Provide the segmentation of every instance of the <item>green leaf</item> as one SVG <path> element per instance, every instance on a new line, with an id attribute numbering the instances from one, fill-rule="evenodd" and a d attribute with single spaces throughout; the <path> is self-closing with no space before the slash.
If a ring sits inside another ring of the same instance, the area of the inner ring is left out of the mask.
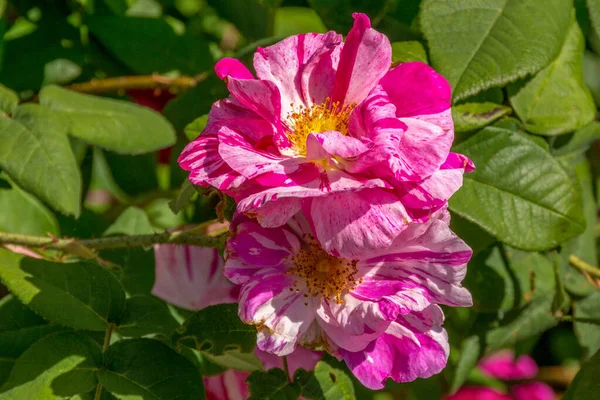
<path id="1" fill-rule="evenodd" d="M 202 352 L 202 356 L 209 361 L 226 369 L 233 369 L 241 371 L 254 371 L 263 369 L 262 363 L 258 357 L 253 353 L 243 353 L 236 350 L 231 350 L 222 355 L 216 356 L 206 352 Z"/>
<path id="2" fill-rule="evenodd" d="M 296 372 L 294 378 L 294 382 L 299 384 L 302 389 L 302 397 L 311 400 L 352 400 L 356 398 L 352 381 L 348 375 L 342 370 L 335 367 L 326 361 L 319 361 L 313 371 L 309 372 L 302 370 Z"/>
<path id="3" fill-rule="evenodd" d="M 56 111 L 68 121 L 68 128 L 70 133 L 88 142 L 122 154 L 136 154 L 153 151 L 175 144 L 175 133 L 172 126 L 159 114 L 145 107 L 123 101 L 109 99 L 78 93 L 54 85 L 50 85 L 43 88 L 39 95 L 41 104 Z"/>
<path id="4" fill-rule="evenodd" d="M 123 311 L 125 304 L 125 293 L 117 279 L 108 271 L 99 265 L 90 263 L 56 263 L 37 259 L 25 258 L 3 250 L 0 253 L 0 277 L 5 286 L 22 302 L 28 307 L 48 320 L 78 329 L 97 331 L 105 331 L 109 323 L 118 321 Z"/>
<path id="5" fill-rule="evenodd" d="M 115 182 L 121 190 L 130 196 L 137 196 L 158 189 L 157 170 L 157 157 L 155 153 L 149 153 L 135 156 L 127 155 L 122 155 L 111 152 L 103 152 L 112 176 Z"/>
<path id="6" fill-rule="evenodd" d="M 381 20 L 385 15 L 394 8 L 395 1 L 391 0 L 308 0 L 309 5 L 318 13 L 322 20 L 328 28 L 344 35 L 349 31 L 353 24 L 352 13 L 359 12 L 365 13 L 371 17 L 375 26 L 377 20 Z"/>
<path id="7" fill-rule="evenodd" d="M 58 115 L 36 104 L 27 104 L 19 107 L 15 112 L 14 119 L 0 117 L 0 167 L 25 190 L 35 194 L 54 208 L 66 214 L 79 215 L 81 207 L 81 178 L 77 164 L 69 143 L 65 123 Z"/>
<path id="8" fill-rule="evenodd" d="M 111 346 L 105 354 L 105 369 L 99 370 L 98 379 L 106 390 L 121 400 L 129 400 L 148 399 L 157 400 L 188 399 L 205 399 L 204 387 L 201 377 L 193 364 L 188 360 L 163 343 L 155 340 L 145 339 L 133 339 L 119 341 Z"/>
<path id="9" fill-rule="evenodd" d="M 127 299 L 125 311 L 116 332 L 122 336 L 131 337 L 139 337 L 151 334 L 161 334 L 168 336 L 180 325 L 171 314 L 166 304 L 162 301 L 154 297 L 148 296 L 135 296 Z"/>
<path id="10" fill-rule="evenodd" d="M 276 36 L 285 37 L 293 35 L 312 32 L 317 33 L 325 33 L 327 29 L 318 15 L 313 9 L 306 7 L 282 7 L 276 9 L 274 23 L 274 35 Z"/>
<path id="11" fill-rule="evenodd" d="M 18 106 L 19 100 L 17 93 L 12 90 L 1 84 L 0 85 L 0 111 L 9 114 L 13 114 Z"/>
<path id="12" fill-rule="evenodd" d="M 473 251 L 474 255 L 489 247 L 497 240 L 479 227 L 479 226 L 468 221 L 456 214 L 452 214 L 450 226 L 453 232 L 455 232 L 460 238 L 466 242 Z"/>
<path id="13" fill-rule="evenodd" d="M 59 227 L 55 215 L 35 197 L 22 190 L 14 183 L 10 182 L 12 189 L 0 189 L 0 210 L 7 210 L 4 212 L 0 212 L 0 231 L 34 235 L 47 235 L 48 233 L 59 236 Z"/>
<path id="14" fill-rule="evenodd" d="M 536 298 L 548 296 L 555 289 L 555 277 L 552 263 L 546 257 L 539 253 L 522 251 L 509 248 L 504 249 L 497 247 L 489 251 L 479 253 L 471 262 L 464 284 L 471 292 L 473 296 L 474 309 L 478 311 L 508 311 L 512 309 L 521 307 Z M 501 254 L 505 251 L 506 255 Z"/>
<path id="15" fill-rule="evenodd" d="M 511 113 L 511 109 L 508 107 L 488 102 L 483 103 L 468 103 L 457 105 L 452 108 L 452 117 L 454 122 L 455 132 L 467 132 L 477 130 L 493 122 L 506 115 Z"/>
<path id="16" fill-rule="evenodd" d="M 155 233 L 155 229 L 152 226 L 144 210 L 133 206 L 126 209 L 108 229 L 104 232 L 104 236 L 124 234 L 122 235 L 139 235 Z"/>
<path id="17" fill-rule="evenodd" d="M 395 42 L 391 44 L 392 48 L 392 63 L 402 62 L 406 62 L 419 61 L 424 63 L 428 63 L 427 55 L 423 46 L 420 42 L 416 41 L 408 41 L 404 42 Z"/>
<path id="18" fill-rule="evenodd" d="M 596 36 L 600 37 L 600 0 L 587 0 L 587 3 L 591 25 L 595 32 Z"/>
<path id="19" fill-rule="evenodd" d="M 512 85 L 508 87 L 510 101 L 516 113 L 524 123 L 527 131 L 534 133 L 551 136 L 563 134 L 581 128 L 594 120 L 596 109 L 591 93 L 585 86 L 582 67 L 582 62 L 585 40 L 577 23 L 573 21 L 558 57 L 532 79 L 523 85 Z"/>
<path id="20" fill-rule="evenodd" d="M 249 353 L 254 349 L 256 341 L 256 329 L 254 326 L 245 324 L 239 319 L 238 315 L 237 304 L 222 304 L 208 307 L 196 313 L 189 319 L 176 332 L 173 336 L 173 341 L 179 344 L 185 345 L 201 351 L 207 352 L 214 355 L 221 355 L 231 350 L 238 350 L 245 353 Z"/>
<path id="21" fill-rule="evenodd" d="M 186 126 L 197 118 L 209 112 L 214 101 L 228 96 L 228 92 L 224 83 L 214 75 L 211 74 L 208 78 L 189 89 L 168 103 L 164 108 L 163 113 L 178 131 L 182 131 Z"/>
<path id="22" fill-rule="evenodd" d="M 464 384 L 472 370 L 476 367 L 478 361 L 481 353 L 481 348 L 480 339 L 477 335 L 467 337 L 467 338 L 462 341 L 460 349 L 460 358 L 459 358 L 450 383 L 450 393 L 455 393 Z"/>
<path id="23" fill-rule="evenodd" d="M 600 392 L 600 381 L 598 378 L 598 372 L 600 369 L 600 352 L 597 352 L 589 361 L 584 364 L 567 389 L 566 394 L 561 398 L 564 400 L 596 400 L 599 392 Z"/>
<path id="24" fill-rule="evenodd" d="M 184 131 L 185 136 L 187 137 L 190 142 L 196 139 L 206 127 L 208 120 L 208 114 L 204 114 L 191 122 L 185 126 Z"/>
<path id="25" fill-rule="evenodd" d="M 582 214 L 580 196 L 571 178 L 558 162 L 543 148 L 534 143 L 525 136 L 508 130 L 488 127 L 464 142 L 455 147 L 455 151 L 464 154 L 472 159 L 477 169 L 464 177 L 464 186 L 450 199 L 450 207 L 452 211 L 466 219 L 475 223 L 502 241 L 512 246 L 526 250 L 544 250 L 552 248 L 562 242 L 583 232 L 585 228 L 585 221 Z"/>
<path id="26" fill-rule="evenodd" d="M 434 68 L 447 78 L 453 89 L 454 100 L 458 101 L 488 88 L 501 86 L 534 73 L 547 65 L 558 53 L 564 39 L 564 32 L 568 31 L 572 18 L 572 2 L 561 0 L 540 1 L 536 0 L 489 0 L 483 4 L 477 0 L 452 1 L 424 0 L 421 5 L 421 27 L 425 36 L 429 43 L 431 61 Z"/>
<path id="27" fill-rule="evenodd" d="M 50 84 L 64 85 L 74 80 L 80 76 L 82 72 L 82 69 L 79 65 L 68 59 L 58 58 L 46 64 L 44 68 L 44 76 L 42 84 L 44 86 Z"/>
<path id="28" fill-rule="evenodd" d="M 563 245 L 561 249 L 561 256 L 564 273 L 563 278 L 566 289 L 570 292 L 580 296 L 586 296 L 597 290 L 578 270 L 570 266 L 569 257 L 572 254 L 589 263 L 594 266 L 598 266 L 598 257 L 596 243 L 596 228 L 594 222 L 597 218 L 597 211 L 596 200 L 594 195 L 593 182 L 589 163 L 585 158 L 575 166 L 575 172 L 577 180 L 581 188 L 581 194 L 583 201 L 583 213 L 588 223 L 583 234 L 579 235 Z"/>
<path id="29" fill-rule="evenodd" d="M 129 295 L 150 295 L 155 281 L 155 259 L 153 249 L 147 250 L 140 248 L 127 248 L 125 249 L 116 249 L 106 250 L 101 253 L 102 257 L 114 263 L 122 268 L 123 274 L 121 281 L 126 290 Z"/>
<path id="30" fill-rule="evenodd" d="M 555 142 L 552 151 L 553 155 L 561 159 L 567 160 L 571 162 L 576 163 L 580 161 L 584 154 L 595 141 L 600 139 L 600 123 L 594 122 L 578 130 L 571 135 L 561 135 Z"/>
<path id="31" fill-rule="evenodd" d="M 217 10 L 220 16 L 232 22 L 240 32 L 250 40 L 254 40 L 263 38 L 273 36 L 274 26 L 275 8 L 282 0 L 277 0 L 271 1 L 271 4 L 263 0 L 209 0 L 208 3 Z"/>
<path id="32" fill-rule="evenodd" d="M 545 331 L 557 325 L 559 321 L 552 313 L 552 306 L 553 300 L 552 296 L 543 296 L 534 300 L 521 309 L 516 309 L 504 314 L 499 320 L 495 319 L 484 326 L 482 330 L 485 334 L 486 352 L 491 352 L 506 347 L 511 347 L 523 340 L 532 337 Z M 482 315 L 483 318 L 488 318 L 488 315 Z"/>
<path id="33" fill-rule="evenodd" d="M 586 356 L 590 356 L 600 350 L 600 326 L 595 324 L 579 322 L 575 321 L 573 325 L 574 326 L 574 330 L 579 342 L 583 349 Z M 577 319 L 596 319 L 600 320 L 600 292 L 594 291 L 588 296 L 574 303 L 573 308 L 573 316 Z"/>
<path id="34" fill-rule="evenodd" d="M 70 398 L 75 395 L 90 392 L 97 384 L 96 372 L 102 361 L 102 356 L 98 344 L 88 337 L 74 332 L 63 332 L 49 335 L 39 340 L 23 353 L 16 363 L 7 382 L 0 389 L 0 399 L 34 399 L 38 400 Z"/>
<path id="35" fill-rule="evenodd" d="M 96 16 L 85 19 L 91 34 L 95 37 L 117 58 L 138 74 L 165 73 L 176 69 L 183 74 L 194 76 L 212 68 L 213 61 L 209 55 L 208 42 L 201 37 L 188 35 L 178 36 L 165 20 L 153 18 L 133 18 L 113 16 Z"/>
<path id="36" fill-rule="evenodd" d="M 42 337 L 65 329 L 56 325 L 48 325 L 45 320 L 27 308 L 12 295 L 9 295 L 0 300 L 0 388 L 8 378 L 13 367 L 16 361 L 26 349 L 30 347 L 33 343 Z"/>
<path id="37" fill-rule="evenodd" d="M 297 400 L 301 393 L 299 385 L 295 382 L 290 383 L 283 370 L 275 368 L 265 372 L 259 371 L 253 372 L 247 379 L 248 386 L 250 394 L 249 400 Z"/>
<path id="38" fill-rule="evenodd" d="M 169 208 L 176 214 L 180 212 L 184 208 L 193 201 L 195 195 L 198 193 L 195 186 L 189 180 L 185 180 L 182 185 L 177 197 L 169 202 Z"/>

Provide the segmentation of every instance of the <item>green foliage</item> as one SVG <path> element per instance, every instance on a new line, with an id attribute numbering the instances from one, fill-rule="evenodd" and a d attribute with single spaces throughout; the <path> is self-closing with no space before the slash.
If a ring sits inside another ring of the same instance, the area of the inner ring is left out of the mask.
<path id="1" fill-rule="evenodd" d="M 196 75 L 211 68 L 212 60 L 207 57 L 208 49 L 208 43 L 203 38 L 195 36 L 188 36 L 178 37 L 169 24 L 164 19 L 144 18 L 132 18 L 109 16 L 97 16 L 90 18 L 86 21 L 91 34 L 99 40 L 112 54 L 135 72 L 140 74 L 163 73 L 176 70 L 183 74 Z M 153 43 L 147 47 L 146 43 Z M 125 36 L 128 40 L 122 40 Z"/>
<path id="2" fill-rule="evenodd" d="M 598 352 L 587 362 L 582 367 L 582 368 L 577 375 L 562 398 L 565 400 L 591 400 L 596 398 L 599 390 L 600 390 L 600 380 L 597 379 L 597 374 L 600 369 L 600 352 Z"/>
<path id="3" fill-rule="evenodd" d="M 97 381 L 96 372 L 103 361 L 99 346 L 87 336 L 73 332 L 63 332 L 49 335 L 39 340 L 23 353 L 16 363 L 9 378 L 0 389 L 0 399 L 38 399 L 42 400 L 66 398 L 89 391 L 96 387 Z"/>
<path id="4" fill-rule="evenodd" d="M 284 371 L 280 369 L 271 369 L 265 372 L 261 371 L 253 372 L 247 379 L 250 395 L 249 400 L 296 400 L 301 394 L 301 388 L 297 382 L 290 382 Z"/>
<path id="5" fill-rule="evenodd" d="M 450 200 L 451 210 L 478 225 L 502 241 L 512 246 L 527 250 L 545 250 L 556 246 L 560 243 L 583 232 L 585 228 L 585 222 L 581 211 L 579 194 L 571 179 L 558 162 L 548 152 L 525 136 L 508 130 L 495 128 L 487 128 L 468 140 L 456 146 L 455 150 L 470 157 L 477 166 L 477 171 L 465 176 L 463 186 Z"/>
<path id="6" fill-rule="evenodd" d="M 67 137 L 65 122 L 56 114 L 38 105 L 28 104 L 19 107 L 15 112 L 12 118 L 0 117 L 0 167 L 24 189 L 38 196 L 59 211 L 77 216 L 80 214 L 81 190 L 81 177 Z"/>
<path id="7" fill-rule="evenodd" d="M 256 328 L 241 322 L 237 314 L 237 305 L 233 304 L 223 304 L 208 307 L 192 315 L 176 332 L 173 336 L 173 341 L 179 345 L 183 345 L 215 355 L 221 355 L 229 351 L 238 350 L 247 353 L 252 351 L 255 346 L 256 340 Z"/>
<path id="8" fill-rule="evenodd" d="M 350 378 L 344 371 L 334 366 L 331 362 L 325 361 L 319 361 L 315 367 L 314 371 L 308 372 L 301 370 L 295 372 L 294 381 L 299 383 L 302 388 L 302 397 L 311 400 L 351 400 L 355 399 L 354 387 Z"/>
<path id="9" fill-rule="evenodd" d="M 120 321 L 117 331 L 121 336 L 130 337 L 139 337 L 154 334 L 161 334 L 168 337 L 179 325 L 164 302 L 154 297 L 148 296 L 134 296 L 127 299 L 124 313 Z"/>
<path id="10" fill-rule="evenodd" d="M 144 210 L 134 207 L 128 207 L 104 233 L 105 236 L 122 234 L 127 235 L 137 235 L 150 234 L 154 233 L 154 229 L 151 224 Z"/>
<path id="11" fill-rule="evenodd" d="M 45 87 L 40 93 L 40 103 L 45 106 L 55 111 L 67 121 L 69 133 L 95 145 L 124 154 L 136 154 L 156 150 L 174 144 L 175 138 L 173 128 L 163 117 L 146 108 L 125 102 L 81 94 L 52 85 Z"/>
<path id="12" fill-rule="evenodd" d="M 577 23 L 573 20 L 562 48 L 556 59 L 536 75 L 533 79 L 521 86 L 515 85 L 509 86 L 510 101 L 519 117 L 525 123 L 525 127 L 529 132 L 546 135 L 556 135 L 571 132 L 592 122 L 596 112 L 594 102 L 590 92 L 585 86 L 583 79 L 582 62 L 584 47 L 584 38 Z"/>
<path id="13" fill-rule="evenodd" d="M 482 5 L 480 1 L 474 0 L 442 2 L 435 0 L 423 0 L 421 11 L 421 26 L 430 46 L 432 65 L 447 78 L 454 91 L 453 98 L 457 101 L 489 88 L 503 85 L 537 72 L 548 64 L 557 54 L 563 42 L 564 34 L 570 25 L 572 14 L 571 1 L 551 0 L 542 2 L 535 0 L 491 0 Z"/>
<path id="14" fill-rule="evenodd" d="M 120 283 L 110 272 L 97 264 L 84 262 L 76 263 L 57 263 L 18 256 L 5 250 L 0 250 L 0 280 L 22 302 L 49 321 L 58 323 L 78 329 L 97 331 L 104 331 L 110 322 L 115 322 L 121 317 L 125 304 L 125 293 Z"/>
<path id="15" fill-rule="evenodd" d="M 452 108 L 452 115 L 455 128 L 455 132 L 465 132 L 474 131 L 488 125 L 511 112 L 510 108 L 505 106 L 488 102 L 483 103 L 468 103 L 457 105 Z"/>
<path id="16" fill-rule="evenodd" d="M 52 234 L 59 235 L 59 227 L 56 216 L 37 198 L 22 190 L 15 183 L 8 181 L 9 185 L 12 189 L 0 188 L 0 209 L 5 210 L 11 210 L 11 212 L 6 212 L 0 213 L 0 231 L 36 235 Z"/>
<path id="17" fill-rule="evenodd" d="M 408 62 L 417 61 L 421 62 L 426 63 L 428 62 L 427 55 L 423 46 L 420 42 L 414 41 L 409 41 L 405 42 L 396 42 L 391 44 L 392 48 L 392 62 Z"/>
<path id="18" fill-rule="evenodd" d="M 159 341 L 147 339 L 132 339 L 119 341 L 110 347 L 104 356 L 104 368 L 98 372 L 98 380 L 106 390 L 118 398 L 124 400 L 144 399 L 169 400 L 176 398 L 189 399 L 205 399 L 204 389 L 201 377 L 192 363 L 169 347 Z"/>

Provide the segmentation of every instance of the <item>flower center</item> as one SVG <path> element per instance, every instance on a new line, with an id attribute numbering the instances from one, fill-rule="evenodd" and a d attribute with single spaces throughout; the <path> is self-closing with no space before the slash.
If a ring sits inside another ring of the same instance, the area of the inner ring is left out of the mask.
<path id="1" fill-rule="evenodd" d="M 293 266 L 285 272 L 296 275 L 306 284 L 307 292 L 304 296 L 308 298 L 311 294 L 313 297 L 322 296 L 329 300 L 334 299 L 339 304 L 343 304 L 343 296 L 355 288 L 363 279 L 356 280 L 355 277 L 358 272 L 357 266 L 358 260 L 348 260 L 337 258 L 325 252 L 316 240 L 309 233 L 304 236 L 305 246 L 291 258 Z M 298 282 L 289 290 L 299 292 Z"/>
<path id="2" fill-rule="evenodd" d="M 348 121 L 351 113 L 356 105 L 345 105 L 340 107 L 339 101 L 332 103 L 328 96 L 323 104 L 314 104 L 309 108 L 300 105 L 297 111 L 292 103 L 291 106 L 295 110 L 289 113 L 287 118 L 290 129 L 287 133 L 287 137 L 298 154 L 306 156 L 306 140 L 309 134 L 315 132 L 338 131 L 344 135 L 348 135 Z"/>

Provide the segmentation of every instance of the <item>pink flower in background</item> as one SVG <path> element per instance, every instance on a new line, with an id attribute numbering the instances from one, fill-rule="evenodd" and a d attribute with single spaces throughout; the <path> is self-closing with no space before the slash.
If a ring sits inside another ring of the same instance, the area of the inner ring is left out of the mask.
<path id="1" fill-rule="evenodd" d="M 234 303 L 238 301 L 239 287 L 229 282 L 223 273 L 223 260 L 216 249 L 190 246 L 168 245 L 155 245 L 156 276 L 152 294 L 170 303 L 189 310 L 199 310 L 208 306 L 223 303 Z"/>
<path id="2" fill-rule="evenodd" d="M 344 43 L 341 35 L 333 32 L 292 36 L 270 47 L 258 49 L 253 59 L 258 80 L 236 59 L 223 59 L 215 67 L 218 76 L 225 80 L 231 96 L 214 104 L 206 127 L 201 136 L 187 146 L 179 158 L 180 165 L 190 172 L 190 179 L 194 184 L 215 187 L 234 197 L 238 211 L 257 218 L 263 227 L 280 227 L 301 209 L 309 222 L 312 233 L 327 253 L 349 259 L 358 258 L 388 246 L 413 221 L 422 222 L 446 204 L 447 200 L 462 184 L 462 173 L 473 170 L 473 165 L 465 156 L 449 152 L 453 139 L 450 85 L 428 65 L 419 62 L 405 63 L 391 69 L 391 47 L 388 38 L 370 27 L 369 18 L 363 14 L 354 14 L 355 22 Z"/>
<path id="3" fill-rule="evenodd" d="M 228 370 L 221 374 L 214 376 L 204 377 L 205 389 L 206 387 L 207 400 L 243 400 L 249 398 L 248 385 L 245 381 L 251 373 L 242 371 Z M 292 379 L 295 371 L 301 368 L 307 370 L 313 370 L 318 362 L 322 358 L 322 353 L 302 348 L 298 348 L 291 354 L 287 356 L 290 379 Z M 255 348 L 255 355 L 260 359 L 265 370 L 273 368 L 283 368 L 282 358 L 262 351 Z"/>
<path id="4" fill-rule="evenodd" d="M 446 364 L 448 353 L 447 335 L 442 327 L 443 314 L 438 304 L 453 306 L 471 306 L 471 295 L 460 284 L 466 272 L 466 264 L 472 255 L 469 247 L 452 233 L 448 227 L 449 216 L 445 208 L 433 215 L 427 222 L 408 226 L 388 248 L 380 250 L 363 259 L 347 259 L 335 257 L 326 252 L 314 238 L 306 220 L 298 213 L 284 227 L 268 228 L 239 215 L 232 225 L 234 235 L 227 244 L 225 270 L 227 277 L 235 283 L 241 285 L 239 314 L 242 321 L 257 325 L 259 349 L 282 356 L 292 353 L 299 346 L 322 347 L 338 358 L 344 359 L 352 371 L 368 388 L 381 388 L 388 376 L 397 381 L 408 381 L 438 373 Z"/>
<path id="5" fill-rule="evenodd" d="M 451 396 L 447 397 L 447 400 L 549 400 L 555 400 L 556 396 L 551 387 L 542 382 L 534 381 L 512 384 L 509 391 L 510 395 L 491 388 L 474 386 L 461 388 L 458 392 Z M 535 378 L 538 372 L 538 367 L 534 360 L 528 355 L 523 355 L 516 358 L 513 352 L 509 350 L 505 350 L 483 358 L 479 363 L 478 367 L 484 373 L 495 378 L 507 381 L 518 380 L 526 380 Z"/>

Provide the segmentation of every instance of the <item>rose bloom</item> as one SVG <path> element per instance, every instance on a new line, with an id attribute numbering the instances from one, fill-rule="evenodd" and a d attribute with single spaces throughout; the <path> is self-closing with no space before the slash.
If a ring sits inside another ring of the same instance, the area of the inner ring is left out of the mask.
<path id="1" fill-rule="evenodd" d="M 236 199 L 238 211 L 257 218 L 263 227 L 280 227 L 301 209 L 308 221 L 313 235 L 328 253 L 348 259 L 354 259 L 388 246 L 412 222 L 425 222 L 432 213 L 446 205 L 448 199 L 462 184 L 462 174 L 473 169 L 472 163 L 464 156 L 449 152 L 454 134 L 450 108 L 452 92 L 446 80 L 427 65 L 419 62 L 403 63 L 391 69 L 391 47 L 387 37 L 371 28 L 369 18 L 363 14 L 354 14 L 354 25 L 344 43 L 342 36 L 334 32 L 291 36 L 272 46 L 258 49 L 254 56 L 254 67 L 258 79 L 236 59 L 222 59 L 215 67 L 217 75 L 225 81 L 231 96 L 214 104 L 209 115 L 207 126 L 199 137 L 185 148 L 179 158 L 180 166 L 190 172 L 189 178 L 194 184 L 215 187 Z"/>
<path id="2" fill-rule="evenodd" d="M 188 246 L 168 245 L 155 245 L 156 269 L 156 281 L 151 293 L 168 302 L 187 309 L 196 311 L 211 305 L 237 302 L 239 287 L 227 280 L 223 272 L 223 259 L 215 248 L 205 248 Z M 248 386 L 245 380 L 251 374 L 244 371 L 228 370 L 218 375 L 203 377 L 208 400 L 243 400 L 249 397 Z M 323 353 L 302 348 L 298 349 L 287 357 L 290 376 L 299 368 L 313 370 Z M 260 360 L 265 370 L 273 368 L 282 368 L 282 358 L 255 348 L 255 354 Z M 221 224 L 215 224 L 216 229 L 221 228 Z"/>
<path id="3" fill-rule="evenodd" d="M 556 396 L 552 388 L 543 382 L 534 381 L 522 382 L 512 385 L 509 390 L 510 395 L 493 388 L 474 386 L 467 386 L 462 388 L 453 395 L 446 398 L 448 400 L 555 400 Z M 505 381 L 520 380 L 531 380 L 537 375 L 538 371 L 537 363 L 530 357 L 526 355 L 515 358 L 513 351 L 505 350 L 483 358 L 478 365 L 480 370 L 485 374 Z"/>
<path id="4" fill-rule="evenodd" d="M 299 346 L 323 349 L 345 362 L 359 380 L 370 389 L 381 389 L 388 377 L 401 382 L 428 377 L 441 371 L 446 364 L 449 350 L 447 335 L 443 327 L 443 314 L 439 304 L 451 306 L 471 306 L 471 294 L 460 284 L 466 272 L 466 265 L 472 254 L 471 249 L 448 229 L 449 213 L 444 208 L 434 214 L 427 222 L 409 225 L 387 248 L 371 252 L 370 256 L 360 259 L 349 259 L 332 256 L 314 239 L 309 223 L 298 213 L 286 225 L 276 228 L 266 228 L 242 215 L 237 215 L 232 224 L 233 235 L 226 245 L 225 275 L 232 281 L 242 286 L 239 299 L 239 315 L 244 322 L 256 325 L 258 330 L 258 349 L 282 356 L 290 354 Z"/>

